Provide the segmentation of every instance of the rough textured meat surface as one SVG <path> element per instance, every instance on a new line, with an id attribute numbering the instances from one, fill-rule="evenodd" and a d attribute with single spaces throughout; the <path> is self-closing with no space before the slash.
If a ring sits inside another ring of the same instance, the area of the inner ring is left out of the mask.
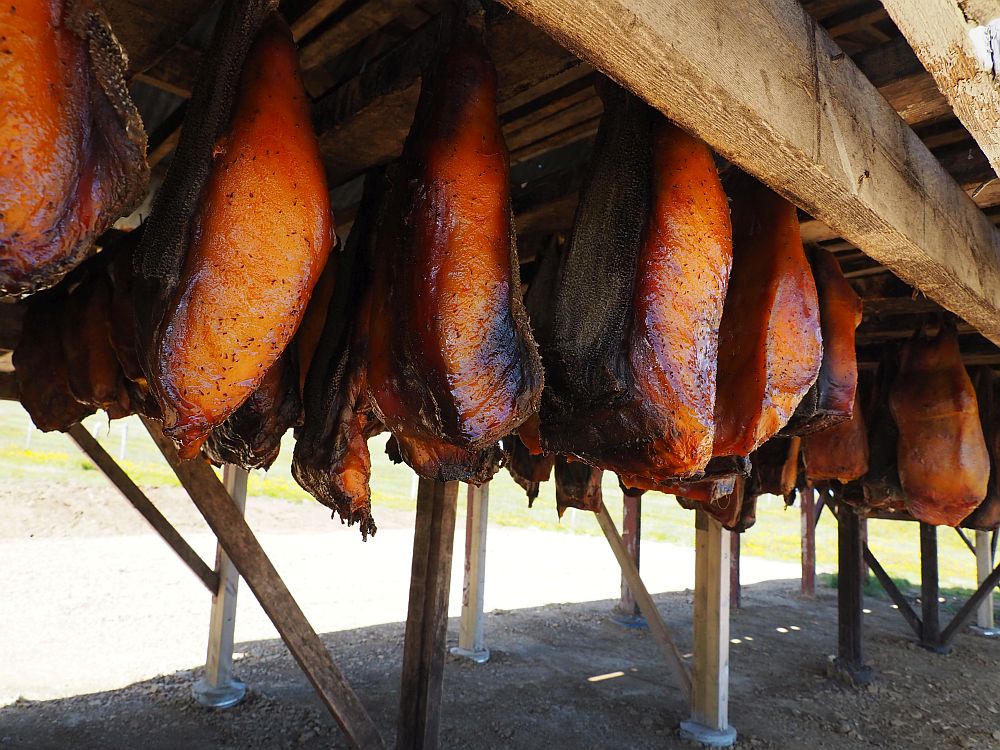
<path id="1" fill-rule="evenodd" d="M 215 463 L 230 463 L 248 470 L 270 467 L 279 455 L 282 436 L 299 421 L 302 412 L 296 358 L 288 349 L 269 369 L 253 394 L 231 415 L 220 425 L 211 432 L 204 446 L 204 453 Z"/>
<path id="2" fill-rule="evenodd" d="M 823 351 L 816 285 L 803 249 L 795 207 L 762 184 L 741 173 L 727 182 L 733 209 L 733 266 L 719 334 L 719 362 L 715 416 L 716 427 L 714 453 L 718 456 L 736 455 L 745 456 L 782 429 L 819 374 Z"/>
<path id="3" fill-rule="evenodd" d="M 297 482 L 320 502 L 334 510 L 348 524 L 358 523 L 363 538 L 375 533 L 376 527 L 371 515 L 370 484 L 370 458 L 367 439 L 382 429 L 371 409 L 371 401 L 367 386 L 367 361 L 369 336 L 371 264 L 383 196 L 385 173 L 377 170 L 368 174 L 357 217 L 343 251 L 332 256 L 329 263 L 336 264 L 334 290 L 329 294 L 321 332 L 313 351 L 303 393 L 303 425 L 297 432 L 292 464 L 292 473 Z"/>
<path id="4" fill-rule="evenodd" d="M 391 196 L 380 229 L 368 368 L 369 385 L 379 418 L 394 435 L 399 456 L 423 476 L 440 480 L 486 481 L 494 471 L 500 454 L 496 444 L 537 410 L 542 387 L 542 369 L 523 306 L 511 219 L 509 160 L 496 110 L 496 75 L 477 27 L 480 17 L 459 18 L 434 70 L 425 78 L 415 119 L 406 141 L 400 168 L 389 175 Z"/>
<path id="5" fill-rule="evenodd" d="M 859 479 L 868 472 L 869 460 L 868 431 L 861 403 L 860 396 L 857 392 L 851 418 L 820 431 L 804 436 L 802 446 L 806 477 L 813 481 L 827 481 L 834 480 L 844 483 Z"/>
<path id="6" fill-rule="evenodd" d="M 897 454 L 899 476 L 905 495 L 906 507 L 915 518 L 936 525 L 956 525 L 986 498 L 991 465 L 981 425 L 975 391 L 960 356 L 958 340 L 953 328 L 944 326 L 935 338 L 913 338 L 902 347 L 899 370 L 889 394 L 889 404 L 899 430 Z"/>
<path id="7" fill-rule="evenodd" d="M 5 5 L 0 17 L 0 257 L 0 297 L 20 297 L 54 284 L 91 252 L 97 237 L 122 215 L 131 212 L 147 185 L 146 134 L 126 86 L 124 53 L 99 10 L 84 0 L 22 0 Z"/>
<path id="8" fill-rule="evenodd" d="M 679 484 L 672 491 L 679 505 L 690 510 L 703 510 L 722 524 L 724 528 L 731 530 L 746 530 L 755 520 L 755 497 L 744 492 L 744 479 L 740 477 L 730 480 L 704 480 Z M 744 509 L 746 505 L 747 515 L 744 519 Z"/>
<path id="9" fill-rule="evenodd" d="M 573 234 L 556 283 L 551 335 L 542 337 L 548 388 L 543 396 L 542 433 L 545 448 L 574 455 L 581 460 L 626 475 L 659 481 L 700 475 L 712 456 L 718 333 L 732 260 L 732 241 L 728 204 L 710 150 L 622 89 L 604 90 L 605 109 L 589 177 L 578 207 Z"/>
<path id="10" fill-rule="evenodd" d="M 799 406 L 783 433 L 804 435 L 850 419 L 854 405 L 858 376 L 855 346 L 855 332 L 862 319 L 862 301 L 845 277 L 835 256 L 824 248 L 812 247 L 808 255 L 817 289 L 823 345 L 823 357 L 818 378 Z"/>
<path id="11" fill-rule="evenodd" d="M 897 460 L 899 433 L 889 402 L 889 393 L 895 380 L 898 369 L 897 352 L 889 347 L 883 352 L 869 398 L 862 400 L 866 405 L 865 413 L 868 417 L 868 439 L 869 453 L 868 470 L 861 479 L 862 497 L 853 492 L 845 492 L 845 499 L 863 511 L 886 509 L 904 509 L 903 494 L 900 484 Z"/>
<path id="12" fill-rule="evenodd" d="M 752 495 L 769 494 L 783 497 L 788 505 L 797 485 L 801 439 L 797 437 L 790 438 L 772 438 L 757 449 L 750 457 L 752 468 L 749 486 Z"/>
<path id="13" fill-rule="evenodd" d="M 506 467 L 512 478 L 527 494 L 529 507 L 532 506 L 539 493 L 541 483 L 549 480 L 555 463 L 555 454 L 533 455 L 519 435 L 516 433 L 504 438 L 504 447 L 508 455 Z"/>
<path id="14" fill-rule="evenodd" d="M 21 403 L 28 412 L 34 424 L 43 432 L 58 430 L 64 431 L 95 411 L 94 407 L 79 402 L 70 391 L 66 362 L 60 335 L 64 298 L 58 291 L 39 295 L 30 301 L 24 318 L 21 338 L 12 356 Z"/>
<path id="15" fill-rule="evenodd" d="M 193 457 L 210 431 L 234 412 L 252 393 L 292 339 L 333 244 L 334 233 L 324 170 L 310 119 L 309 103 L 301 82 L 296 50 L 287 27 L 276 14 L 264 25 L 246 59 L 227 132 L 217 141 L 207 183 L 192 227 L 180 281 L 156 335 L 151 380 L 163 411 L 165 432 L 179 443 L 183 457 Z"/>
<path id="16" fill-rule="evenodd" d="M 554 471 L 557 512 L 560 519 L 568 508 L 598 512 L 603 501 L 601 484 L 603 471 L 583 463 L 574 461 L 564 456 L 558 456 L 555 461 Z"/>
<path id="17" fill-rule="evenodd" d="M 994 375 L 992 368 L 985 366 L 975 367 L 972 378 L 977 397 L 981 423 L 990 459 L 990 476 L 986 497 L 980 505 L 962 522 L 962 526 L 983 530 L 991 530 L 1000 525 L 1000 476 L 997 471 L 1000 464 L 1000 399 L 998 392 L 1000 381 Z"/>

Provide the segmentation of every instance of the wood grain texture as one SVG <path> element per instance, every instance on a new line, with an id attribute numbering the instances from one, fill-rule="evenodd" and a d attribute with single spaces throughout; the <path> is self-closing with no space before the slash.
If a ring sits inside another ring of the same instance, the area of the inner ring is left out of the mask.
<path id="1" fill-rule="evenodd" d="M 1000 48 L 991 38 L 997 28 L 984 25 L 1000 18 L 1000 3 L 984 3 L 971 7 L 957 0 L 883 0 L 885 8 L 952 107 L 956 115 L 982 148 L 996 172 L 1000 166 L 1000 86 L 995 75 L 1000 64 Z M 969 14 L 974 11 L 988 14 L 978 18 Z"/>
<path id="2" fill-rule="evenodd" d="M 557 40 L 714 147 L 721 154 L 774 188 L 902 278 L 969 322 L 994 341 L 1000 341 L 1000 234 L 829 35 L 793 0 L 743 0 L 736 5 L 718 0 L 693 4 L 676 0 L 503 0 L 505 4 L 552 34 Z"/>

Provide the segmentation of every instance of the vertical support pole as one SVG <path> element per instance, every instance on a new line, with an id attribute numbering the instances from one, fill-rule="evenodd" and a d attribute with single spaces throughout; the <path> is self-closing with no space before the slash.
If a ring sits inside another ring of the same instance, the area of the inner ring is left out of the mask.
<path id="1" fill-rule="evenodd" d="M 940 634 L 939 609 L 939 582 L 937 536 L 937 527 L 920 521 L 919 525 L 921 568 L 921 605 L 922 609 L 920 645 L 926 649 L 941 653 L 948 652 L 950 648 L 942 644 Z"/>
<path id="2" fill-rule="evenodd" d="M 218 592 L 213 596 L 206 664 L 203 677 L 198 680 L 193 687 L 194 698 L 202 705 L 214 708 L 228 708 L 241 702 L 246 694 L 246 685 L 233 677 L 233 652 L 239 573 L 221 545 L 217 543 L 216 570 L 219 581 Z M 248 475 L 246 471 L 234 465 L 226 464 L 223 471 L 223 484 L 242 516 L 245 508 Z"/>
<path id="3" fill-rule="evenodd" d="M 861 520 L 852 506 L 838 501 L 838 654 L 835 664 L 837 671 L 855 685 L 866 685 L 872 681 L 872 670 L 864 664 L 863 649 L 863 590 L 862 583 L 864 560 Z"/>
<path id="4" fill-rule="evenodd" d="M 801 541 L 801 595 L 810 598 L 815 596 L 816 555 L 815 534 L 816 517 L 815 508 L 815 491 L 810 485 L 799 494 L 801 515 L 800 537 Z"/>
<path id="5" fill-rule="evenodd" d="M 464 581 L 458 647 L 450 649 L 452 654 L 467 658 L 478 664 L 488 662 L 490 654 L 484 640 L 484 595 L 487 529 L 489 497 L 489 482 L 479 487 L 468 485 L 466 524 Z"/>
<path id="6" fill-rule="evenodd" d="M 978 585 L 982 585 L 984 581 L 991 573 L 993 569 L 993 556 L 990 531 L 975 530 L 975 547 Z M 983 600 L 977 609 L 976 622 L 977 627 L 984 633 L 992 635 L 997 634 L 995 627 L 993 594 L 992 590 Z"/>
<path id="7" fill-rule="evenodd" d="M 694 634 L 694 665 L 692 677 L 691 718 L 681 724 L 681 737 L 713 747 L 729 747 L 736 743 L 736 731 L 728 724 L 729 661 L 729 620 L 730 532 L 723 529 L 720 523 L 701 510 L 696 510 L 695 587 L 693 626 Z"/>
<path id="8" fill-rule="evenodd" d="M 419 481 L 409 601 L 404 647 L 401 681 L 400 708 L 396 742 L 396 750 L 433 750 L 438 747 L 443 670 L 447 630 L 448 606 L 458 487 L 458 482 L 443 483 L 421 477 Z"/>
<path id="9" fill-rule="evenodd" d="M 742 535 L 738 533 L 729 532 L 730 542 L 730 605 L 731 609 L 739 609 L 741 605 L 740 555 L 741 539 Z"/>
<path id="10" fill-rule="evenodd" d="M 623 493 L 623 513 L 621 537 L 628 555 L 638 571 L 640 563 L 641 510 L 641 494 L 632 495 L 628 493 Z M 634 593 L 630 588 L 627 578 L 623 572 L 621 580 L 621 598 L 612 619 L 616 622 L 627 627 L 647 627 L 647 623 L 641 612 Z"/>

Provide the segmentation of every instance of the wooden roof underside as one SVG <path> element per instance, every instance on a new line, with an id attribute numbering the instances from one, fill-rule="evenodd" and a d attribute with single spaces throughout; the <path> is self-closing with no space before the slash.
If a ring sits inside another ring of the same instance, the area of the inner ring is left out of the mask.
<path id="1" fill-rule="evenodd" d="M 398 156 L 412 119 L 420 86 L 420 72 L 436 51 L 447 0 L 287 0 L 281 5 L 300 48 L 305 83 L 314 103 L 314 115 L 341 231 L 351 222 L 364 171 Z M 570 231 L 577 196 L 602 108 L 593 86 L 597 73 L 529 22 L 498 5 L 491 9 L 491 50 L 499 75 L 501 117 L 511 157 L 514 207 L 522 260 L 528 279 L 536 248 L 554 234 Z M 804 0 L 802 7 L 818 21 L 994 224 L 1000 222 L 1000 182 L 977 143 L 973 140 L 878 0 Z M 206 0 L 104 0 L 117 33 L 130 55 L 134 94 L 150 133 L 150 160 L 161 173 L 174 146 L 188 96 L 209 37 L 214 13 Z M 823 224 L 802 213 L 802 238 L 835 251 L 849 278 L 866 300 L 865 317 L 858 339 L 861 362 L 873 365 L 885 342 L 909 337 L 922 320 L 942 309 L 905 284 Z M 964 323 L 959 328 L 967 363 L 1000 365 L 1000 349 Z"/>

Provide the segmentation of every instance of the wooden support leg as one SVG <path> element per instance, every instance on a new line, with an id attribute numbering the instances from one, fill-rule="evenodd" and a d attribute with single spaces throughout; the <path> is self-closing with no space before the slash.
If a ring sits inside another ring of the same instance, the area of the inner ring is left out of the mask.
<path id="1" fill-rule="evenodd" d="M 636 570 L 640 570 L 641 507 L 641 495 L 623 494 L 623 512 L 621 538 L 626 552 L 634 564 Z M 634 593 L 629 585 L 627 577 L 623 571 L 621 582 L 621 596 L 611 620 L 627 627 L 647 627 L 646 619 L 642 615 Z"/>
<path id="2" fill-rule="evenodd" d="M 864 546 L 861 539 L 861 520 L 852 507 L 841 502 L 838 507 L 838 655 L 834 663 L 838 673 L 855 685 L 866 685 L 872 681 L 872 671 L 863 661 L 863 592 L 862 581 L 864 561 Z"/>
<path id="3" fill-rule="evenodd" d="M 728 533 L 730 540 L 730 581 L 729 585 L 730 599 L 730 605 L 731 609 L 739 609 L 741 605 L 740 553 L 741 541 L 741 533 Z"/>
<path id="4" fill-rule="evenodd" d="M 977 583 L 981 586 L 993 571 L 993 556 L 990 532 L 977 530 L 975 534 L 975 547 L 977 571 Z M 994 614 L 994 600 L 992 590 L 979 605 L 976 611 L 976 626 L 982 634 L 995 635 L 1000 634 L 995 627 Z"/>
<path id="5" fill-rule="evenodd" d="M 491 653 L 485 645 L 484 632 L 484 594 L 487 528 L 489 495 L 489 482 L 479 487 L 468 485 L 466 524 L 464 582 L 458 646 L 450 650 L 452 654 L 467 658 L 478 664 L 486 663 Z"/>
<path id="6" fill-rule="evenodd" d="M 433 750 L 438 747 L 443 670 L 447 631 L 448 606 L 458 486 L 457 482 L 443 483 L 421 478 L 419 483 L 410 590 L 401 679 L 400 709 L 396 742 L 396 750 Z"/>
<path id="7" fill-rule="evenodd" d="M 816 552 L 815 537 L 816 514 L 815 509 L 815 492 L 811 487 L 807 487 L 804 491 L 800 492 L 801 524 L 800 530 L 801 546 L 801 595 L 811 598 L 815 596 L 815 577 L 816 571 L 815 556 Z"/>
<path id="8" fill-rule="evenodd" d="M 721 524 L 699 509 L 696 513 L 696 574 L 694 608 L 694 663 L 691 702 L 691 718 L 681 724 L 681 736 L 712 747 L 729 747 L 736 742 L 736 732 L 728 723 L 729 654 L 729 575 L 730 533 L 722 528 Z"/>
<path id="9" fill-rule="evenodd" d="M 223 548 L 259 602 L 320 698 L 340 725 L 352 747 L 368 749 L 385 747 L 375 725 L 304 615 L 231 498 L 208 464 L 200 460 L 183 461 L 179 457 L 171 440 L 164 435 L 157 422 L 143 418 L 144 423 L 153 439 L 187 492 L 217 537 Z"/>
<path id="10" fill-rule="evenodd" d="M 239 573 L 221 545 L 217 543 L 216 570 L 219 580 L 218 589 L 213 597 L 205 673 L 193 686 L 194 697 L 202 705 L 213 708 L 226 708 L 237 705 L 246 697 L 246 684 L 233 677 L 233 661 L 234 639 Z M 245 512 L 248 474 L 241 468 L 227 464 L 224 468 L 224 486 L 241 515 Z"/>
<path id="11" fill-rule="evenodd" d="M 941 640 L 939 612 L 939 582 L 937 536 L 937 526 L 921 522 L 919 526 L 921 566 L 921 589 L 922 623 L 920 644 L 923 648 L 940 653 L 950 652 L 950 647 L 943 644 Z"/>

